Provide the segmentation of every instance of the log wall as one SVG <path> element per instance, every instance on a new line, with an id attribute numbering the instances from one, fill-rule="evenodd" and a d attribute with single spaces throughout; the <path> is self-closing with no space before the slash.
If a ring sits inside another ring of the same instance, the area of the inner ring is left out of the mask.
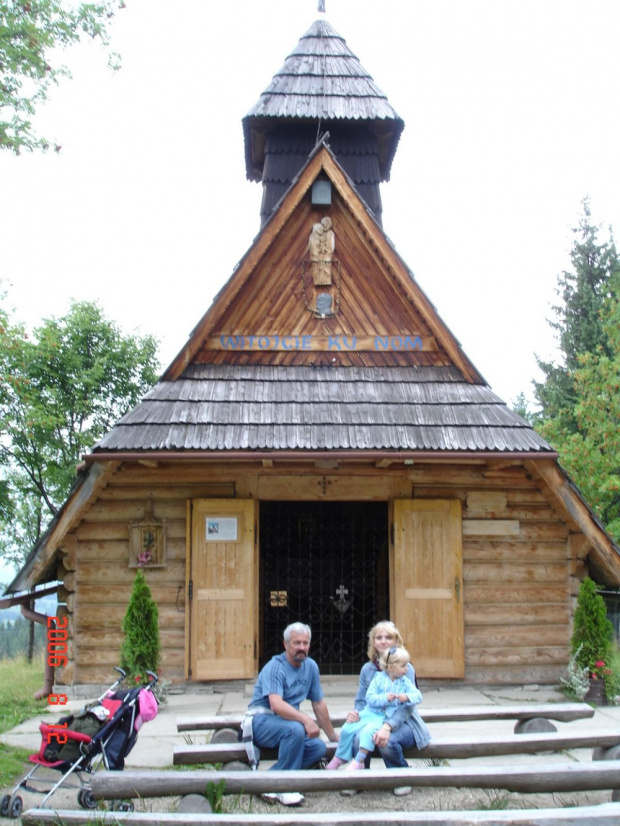
<path id="1" fill-rule="evenodd" d="M 64 684 L 106 682 L 119 659 L 122 620 L 129 600 L 135 569 L 129 567 L 129 523 L 141 521 L 150 495 L 155 518 L 166 522 L 166 567 L 145 569 L 145 577 L 159 606 L 164 678 L 184 680 L 186 513 L 187 500 L 198 498 L 243 498 L 303 500 L 386 500 L 398 498 L 460 498 L 463 508 L 463 560 L 466 662 L 466 680 L 481 683 L 555 682 L 567 667 L 573 600 L 585 570 L 583 561 L 587 548 L 573 525 L 565 524 L 536 484 L 519 463 L 497 464 L 473 461 L 468 464 L 422 463 L 409 467 L 352 463 L 322 472 L 312 464 L 263 466 L 259 464 L 216 466 L 205 463 L 160 463 L 152 468 L 136 463 L 125 464 L 114 474 L 75 530 L 65 538 L 58 573 L 65 583 L 60 595 L 66 602 L 70 634 L 69 665 L 56 676 Z"/>

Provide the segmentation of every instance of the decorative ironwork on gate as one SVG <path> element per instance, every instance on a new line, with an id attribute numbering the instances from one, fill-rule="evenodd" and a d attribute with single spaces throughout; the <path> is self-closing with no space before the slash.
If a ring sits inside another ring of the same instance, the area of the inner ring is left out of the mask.
<path id="1" fill-rule="evenodd" d="M 289 623 L 299 621 L 308 623 L 312 630 L 311 656 L 320 664 L 322 674 L 356 674 L 367 659 L 367 633 L 375 622 L 388 616 L 388 534 L 387 503 L 323 502 L 262 502 L 260 508 L 261 584 L 261 665 L 282 650 L 282 632 Z"/>

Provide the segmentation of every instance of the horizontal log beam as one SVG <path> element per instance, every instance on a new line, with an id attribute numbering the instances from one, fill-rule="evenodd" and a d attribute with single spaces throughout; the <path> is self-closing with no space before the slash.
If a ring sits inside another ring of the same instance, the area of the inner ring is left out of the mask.
<path id="1" fill-rule="evenodd" d="M 422 709 L 421 714 L 426 723 L 451 722 L 471 722 L 483 720 L 526 720 L 540 717 L 565 722 L 594 717 L 594 708 L 585 703 L 545 703 L 543 704 L 517 704 L 496 706 L 492 705 L 468 706 L 440 709 Z M 244 714 L 229 714 L 227 715 L 181 716 L 177 717 L 177 731 L 215 730 L 225 728 L 239 728 Z M 331 718 L 333 726 L 343 726 L 348 712 L 332 713 Z"/>
<path id="2" fill-rule="evenodd" d="M 292 789 L 302 792 L 333 792 L 345 789 L 353 789 L 369 791 L 391 789 L 397 786 L 411 785 L 415 787 L 448 788 L 456 787 L 498 789 L 526 793 L 568 792 L 620 789 L 620 760 L 587 763 L 567 763 L 519 767 L 501 766 L 467 767 L 463 768 L 441 767 L 372 770 L 362 772 L 334 771 L 210 771 L 206 770 L 182 772 L 162 771 L 133 771 L 100 773 L 92 777 L 92 791 L 95 798 L 109 799 L 140 798 L 204 793 L 208 780 L 216 784 L 225 781 L 226 794 L 259 794 L 266 791 L 283 792 Z"/>
<path id="3" fill-rule="evenodd" d="M 591 806 L 548 809 L 538 809 L 499 811 L 365 812 L 310 814 L 290 810 L 284 814 L 219 814 L 116 812 L 104 811 L 96 813 L 96 821 L 100 824 L 139 824 L 143 826 L 185 826 L 189 824 L 197 826 L 219 825 L 224 826 L 331 826 L 373 826 L 411 824 L 418 826 L 595 826 L 617 826 L 620 816 L 620 803 L 611 803 Z M 65 824 L 65 826 L 77 826 L 93 822 L 93 813 L 88 811 L 42 809 L 31 809 L 22 815 L 22 825 L 29 826 Z"/>
<path id="4" fill-rule="evenodd" d="M 568 734 L 557 732 L 530 734 L 525 733 L 511 736 L 477 736 L 474 741 L 469 737 L 433 737 L 430 743 L 422 750 L 411 748 L 404 751 L 405 756 L 420 759 L 464 759 L 468 758 L 515 754 L 529 754 L 586 748 L 608 748 L 620 744 L 620 731 L 611 732 L 607 729 L 580 733 Z M 247 755 L 243 744 L 198 744 L 173 748 L 173 765 L 192 765 L 198 763 L 225 763 L 237 760 L 247 763 Z M 277 759 L 276 749 L 261 749 L 261 754 L 264 760 Z M 327 743 L 327 756 L 331 757 L 335 752 L 337 743 Z"/>

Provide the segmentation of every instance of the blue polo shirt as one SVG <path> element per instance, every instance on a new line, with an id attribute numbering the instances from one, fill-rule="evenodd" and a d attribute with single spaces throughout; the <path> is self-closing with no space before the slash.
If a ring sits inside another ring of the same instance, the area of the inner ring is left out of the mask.
<path id="1" fill-rule="evenodd" d="M 313 702 L 320 701 L 324 697 L 320 681 L 319 668 L 315 661 L 308 657 L 298 668 L 290 665 L 286 657 L 286 653 L 282 652 L 271 659 L 262 669 L 257 679 L 249 707 L 263 706 L 269 708 L 269 695 L 273 694 L 281 696 L 283 700 L 297 709 L 302 701 L 308 699 Z"/>

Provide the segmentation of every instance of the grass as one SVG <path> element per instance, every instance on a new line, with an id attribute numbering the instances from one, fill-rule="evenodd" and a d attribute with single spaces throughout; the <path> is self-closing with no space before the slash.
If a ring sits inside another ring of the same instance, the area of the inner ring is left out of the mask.
<path id="1" fill-rule="evenodd" d="M 477 809 L 482 811 L 491 810 L 506 810 L 509 808 L 510 800 L 510 792 L 499 790 L 490 789 L 490 790 L 483 789 L 483 792 L 487 799 L 485 802 L 480 801 Z"/>
<path id="2" fill-rule="evenodd" d="M 22 748 L 14 747 L 0 743 L 0 788 L 2 788 L 14 785 L 16 780 L 24 773 L 30 751 Z"/>
<path id="3" fill-rule="evenodd" d="M 47 704 L 45 700 L 37 701 L 33 700 L 33 694 L 42 687 L 44 676 L 43 657 L 29 665 L 25 659 L 2 660 L 0 664 L 0 733 L 10 730 L 25 720 L 47 709 Z"/>
<path id="4" fill-rule="evenodd" d="M 47 707 L 46 700 L 34 701 L 33 694 L 43 686 L 44 663 L 42 657 L 29 665 L 25 659 L 4 660 L 0 661 L 0 734 L 10 730 L 24 721 L 45 711 Z M 29 752 L 23 749 L 0 743 L 0 787 L 9 786 L 23 773 Z"/>

